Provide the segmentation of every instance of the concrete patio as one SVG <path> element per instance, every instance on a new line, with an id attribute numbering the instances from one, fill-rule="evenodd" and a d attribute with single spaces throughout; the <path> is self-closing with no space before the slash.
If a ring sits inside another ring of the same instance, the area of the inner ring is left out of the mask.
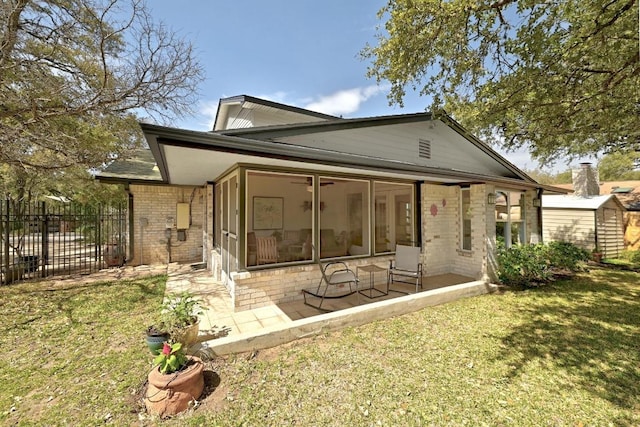
<path id="1" fill-rule="evenodd" d="M 415 285 L 394 284 L 389 288 L 389 295 L 371 298 L 357 292 L 345 298 L 326 300 L 326 307 L 335 311 L 328 313 L 306 305 L 302 300 L 284 304 L 271 305 L 251 310 L 234 312 L 228 292 L 223 284 L 214 280 L 208 270 L 198 270 L 188 265 L 170 264 L 167 269 L 168 277 L 165 292 L 179 292 L 187 289 L 202 298 L 206 308 L 201 316 L 199 343 L 193 346 L 189 351 L 202 356 L 213 356 L 252 351 L 271 347 L 302 338 L 330 331 L 363 324 L 420 310 L 426 307 L 445 303 L 462 298 L 476 296 L 490 292 L 496 287 L 464 276 L 452 274 L 424 277 L 423 290 L 415 294 Z M 378 289 L 386 289 L 386 283 L 379 282 L 374 285 Z"/>

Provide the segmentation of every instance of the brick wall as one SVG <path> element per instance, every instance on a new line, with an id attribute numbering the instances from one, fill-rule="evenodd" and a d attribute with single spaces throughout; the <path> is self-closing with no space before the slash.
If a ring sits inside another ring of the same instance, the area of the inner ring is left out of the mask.
<path id="1" fill-rule="evenodd" d="M 317 264 L 300 266 L 282 267 L 273 269 L 247 272 L 232 273 L 227 285 L 232 292 L 233 305 L 236 311 L 246 310 L 279 303 L 298 301 L 303 299 L 302 289 L 316 290 L 321 277 L 321 273 Z M 347 260 L 350 269 L 356 271 L 358 265 L 366 265 L 375 264 L 381 267 L 387 268 L 392 257 L 383 256 L 372 258 Z M 375 280 L 380 281 L 380 275 Z"/>
<path id="2" fill-rule="evenodd" d="M 166 263 L 170 261 L 186 263 L 203 261 L 203 237 L 206 201 L 205 188 L 197 187 L 130 185 L 130 192 L 133 196 L 133 224 L 134 236 L 133 257 L 129 264 L 136 265 L 158 263 Z M 191 223 L 186 232 L 186 241 L 178 241 L 177 231 L 175 227 L 177 203 L 190 203 Z M 166 234 L 167 225 L 171 225 L 170 244 Z"/>

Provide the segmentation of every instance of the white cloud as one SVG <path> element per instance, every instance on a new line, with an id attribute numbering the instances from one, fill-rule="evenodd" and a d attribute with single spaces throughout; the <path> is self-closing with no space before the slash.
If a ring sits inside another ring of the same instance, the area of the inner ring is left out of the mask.
<path id="1" fill-rule="evenodd" d="M 218 101 L 201 101 L 199 111 L 200 115 L 207 121 L 202 124 L 207 126 L 205 130 L 209 131 L 213 129 L 214 123 L 218 108 Z"/>
<path id="2" fill-rule="evenodd" d="M 324 96 L 320 96 L 317 100 L 311 102 L 304 107 L 306 109 L 332 115 L 347 115 L 358 111 L 362 103 L 382 92 L 386 91 L 385 86 L 371 85 L 372 86 L 342 90 L 332 94 Z"/>

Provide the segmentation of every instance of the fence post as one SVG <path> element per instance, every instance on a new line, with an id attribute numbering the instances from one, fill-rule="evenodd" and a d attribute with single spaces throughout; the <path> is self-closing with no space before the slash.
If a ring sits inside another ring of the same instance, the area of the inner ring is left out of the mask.
<path id="1" fill-rule="evenodd" d="M 42 277 L 47 277 L 48 273 L 47 271 L 47 267 L 49 263 L 49 236 L 48 217 L 46 209 L 46 205 L 44 201 L 41 204 L 41 213 L 42 217 L 41 226 L 41 242 L 42 264 Z"/>
<path id="2" fill-rule="evenodd" d="M 9 254 L 10 246 L 9 242 L 10 234 L 10 212 L 9 208 L 11 204 L 7 198 L 5 201 L 5 216 L 6 220 L 4 224 L 4 237 L 3 235 L 4 243 L 4 265 L 5 277 L 9 272 Z"/>

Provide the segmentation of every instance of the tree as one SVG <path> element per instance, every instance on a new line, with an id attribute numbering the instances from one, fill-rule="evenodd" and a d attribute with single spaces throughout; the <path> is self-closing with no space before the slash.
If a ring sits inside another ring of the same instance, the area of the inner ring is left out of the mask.
<path id="1" fill-rule="evenodd" d="M 637 166 L 640 161 L 640 153 L 632 153 L 628 154 L 616 153 L 612 153 L 603 157 L 598 164 L 599 180 L 604 181 L 637 180 L 640 179 L 640 171 Z"/>
<path id="2" fill-rule="evenodd" d="M 154 23 L 143 0 L 5 0 L 0 6 L 0 156 L 0 162 L 11 166 L 16 173 L 25 172 L 29 175 L 74 167 L 96 168 L 140 145 L 142 140 L 136 115 L 145 114 L 157 120 L 164 120 L 189 113 L 196 94 L 195 90 L 203 77 L 203 70 L 194 57 L 191 45 L 161 24 Z"/>
<path id="3" fill-rule="evenodd" d="M 444 107 L 467 128 L 489 142 L 499 143 L 509 150 L 528 145 L 533 157 L 544 162 L 563 157 L 573 158 L 589 154 L 618 151 L 627 152 L 640 151 L 640 67 L 638 31 L 638 2 L 634 0 L 570 0 L 550 2 L 533 2 L 521 0 L 391 0 L 379 13 L 380 20 L 387 19 L 375 47 L 367 46 L 362 52 L 362 57 L 372 60 L 368 75 L 391 82 L 390 102 L 401 104 L 408 86 L 434 98 L 432 109 Z"/>

